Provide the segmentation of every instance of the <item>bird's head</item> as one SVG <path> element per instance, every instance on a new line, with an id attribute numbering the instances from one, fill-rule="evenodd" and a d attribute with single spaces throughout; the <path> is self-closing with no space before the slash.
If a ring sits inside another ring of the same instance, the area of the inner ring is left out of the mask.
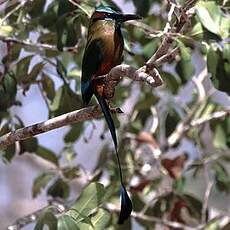
<path id="1" fill-rule="evenodd" d="M 123 14 L 120 12 L 116 10 L 111 7 L 107 6 L 100 6 L 96 8 L 95 11 L 90 19 L 94 22 L 98 20 L 114 20 L 118 23 L 122 23 L 126 21 L 133 20 L 137 20 L 142 18 L 138 16 L 133 14 Z"/>

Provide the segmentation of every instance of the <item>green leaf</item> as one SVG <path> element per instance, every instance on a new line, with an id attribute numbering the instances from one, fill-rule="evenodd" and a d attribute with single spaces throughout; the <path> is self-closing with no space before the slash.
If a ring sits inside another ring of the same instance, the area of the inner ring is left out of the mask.
<path id="1" fill-rule="evenodd" d="M 76 124 L 72 125 L 72 126 L 69 132 L 65 135 L 64 140 L 67 143 L 74 142 L 79 138 L 82 133 L 83 129 L 83 123 L 79 123 L 81 124 Z"/>
<path id="2" fill-rule="evenodd" d="M 38 142 L 37 138 L 33 137 L 25 140 L 20 141 L 20 153 L 18 154 L 22 154 L 26 152 L 31 153 L 35 153 L 37 150 L 38 146 Z"/>
<path id="3" fill-rule="evenodd" d="M 50 150 L 42 146 L 39 146 L 35 154 L 40 157 L 50 162 L 56 164 L 54 165 L 58 165 L 58 159 L 56 155 Z"/>
<path id="4" fill-rule="evenodd" d="M 79 226 L 81 230 L 99 230 L 106 229 L 107 226 L 110 220 L 111 216 L 108 212 L 100 208 L 97 213 L 94 214 L 91 218 L 91 224 L 89 224 L 82 222 L 79 223 Z"/>
<path id="5" fill-rule="evenodd" d="M 64 198 L 64 199 L 68 197 L 70 192 L 70 189 L 68 184 L 60 178 L 59 177 L 49 189 L 48 188 L 47 194 L 52 196 L 53 197 L 57 197 Z"/>
<path id="6" fill-rule="evenodd" d="M 177 41 L 180 48 L 181 54 L 181 58 L 179 62 L 178 62 L 176 66 L 176 70 L 182 81 L 182 83 L 185 83 L 191 78 L 195 71 L 194 67 L 191 60 L 191 49 L 184 46 L 184 44 L 180 41 L 179 40 Z"/>
<path id="7" fill-rule="evenodd" d="M 41 190 L 47 186 L 49 182 L 53 177 L 53 175 L 51 174 L 44 173 L 40 175 L 34 180 L 32 190 L 32 194 L 33 198 L 37 197 L 37 195 L 41 193 Z"/>
<path id="8" fill-rule="evenodd" d="M 9 72 L 4 75 L 2 80 L 0 83 L 0 99 L 1 97 L 0 104 L 0 111 L 4 111 L 13 104 L 15 103 L 15 101 L 17 90 L 17 82 L 15 78 L 15 75 L 11 72 Z M 2 100 L 3 99 L 5 100 Z"/>
<path id="9" fill-rule="evenodd" d="M 226 117 L 225 119 L 221 120 L 214 120 L 210 122 L 211 126 L 210 126 L 213 132 L 214 137 L 213 139 L 213 143 L 216 148 L 225 149 L 229 148 L 230 146 L 230 117 Z"/>
<path id="10" fill-rule="evenodd" d="M 217 89 L 227 93 L 230 95 L 230 83 L 229 85 L 230 77 L 230 44 L 226 44 L 221 48 L 215 44 L 212 44 L 209 50 L 207 58 L 208 68 L 208 69 L 210 73 L 211 71 L 212 75 L 211 81 L 212 80 L 214 85 Z"/>
<path id="11" fill-rule="evenodd" d="M 144 17 L 147 16 L 151 6 L 150 3 L 150 1 L 148 0 L 143 1 L 137 0 L 133 0 L 133 2 L 136 8 L 136 13 L 139 15 Z"/>
<path id="12" fill-rule="evenodd" d="M 180 120 L 180 118 L 177 112 L 173 109 L 169 109 L 169 111 L 167 115 L 165 123 L 166 134 L 167 138 L 175 129 L 177 125 Z"/>
<path id="13" fill-rule="evenodd" d="M 71 111 L 76 110 L 82 107 L 81 97 L 71 90 L 68 85 L 64 84 L 66 85 L 61 86 L 56 93 L 56 94 L 52 103 L 50 106 L 51 114 L 55 116 L 57 116 Z"/>
<path id="14" fill-rule="evenodd" d="M 46 94 L 48 98 L 48 99 L 52 101 L 54 99 L 55 93 L 55 88 L 53 80 L 47 75 L 44 72 L 42 75 L 42 85 L 43 89 Z"/>
<path id="15" fill-rule="evenodd" d="M 44 66 L 44 63 L 42 62 L 35 64 L 29 74 L 23 77 L 25 78 L 22 79 L 22 83 L 25 84 L 29 84 L 36 80 L 36 77 L 37 79 L 39 73 L 40 73 Z"/>
<path id="16" fill-rule="evenodd" d="M 227 146 L 226 145 L 227 142 L 226 137 L 225 131 L 221 124 L 217 124 L 219 125 L 216 125 L 214 134 L 213 143 L 216 148 L 226 149 Z"/>
<path id="17" fill-rule="evenodd" d="M 36 17 L 40 16 L 43 12 L 45 6 L 46 0 L 35 0 L 37 1 L 30 2 L 30 6 L 29 15 L 32 17 Z"/>
<path id="18" fill-rule="evenodd" d="M 15 144 L 11 144 L 13 145 L 8 146 L 6 150 L 3 151 L 3 161 L 7 162 L 5 163 L 10 163 L 13 158 L 14 157 L 16 152 L 16 148 Z"/>
<path id="19" fill-rule="evenodd" d="M 48 209 L 45 209 L 41 214 L 39 217 L 35 227 L 34 230 L 43 230 L 45 225 L 48 226 L 49 230 L 57 230 L 57 223 L 58 223 L 56 218 L 54 214 Z"/>
<path id="20" fill-rule="evenodd" d="M 76 20 L 76 17 L 73 17 L 73 15 L 68 16 L 64 15 L 64 16 L 59 17 L 57 24 L 57 46 L 60 51 L 63 50 L 63 47 L 72 47 L 76 45 L 81 35 L 81 26 L 79 20 Z"/>
<path id="21" fill-rule="evenodd" d="M 11 48 L 6 56 L 2 59 L 2 63 L 5 64 L 8 62 L 9 63 L 10 63 L 17 60 L 19 56 L 22 49 L 22 45 L 20 44 L 11 44 Z"/>
<path id="22" fill-rule="evenodd" d="M 165 82 L 164 86 L 165 84 L 166 89 L 168 89 L 174 94 L 176 94 L 177 93 L 179 88 L 181 84 L 181 80 L 180 79 L 177 75 L 166 72 L 162 72 L 161 74 L 164 84 Z"/>
<path id="23" fill-rule="evenodd" d="M 76 166 L 72 167 L 70 167 L 62 168 L 62 172 L 64 177 L 68 179 L 73 179 L 79 176 L 80 175 L 80 171 L 78 167 Z"/>
<path id="24" fill-rule="evenodd" d="M 57 13 L 59 17 L 64 15 L 65 14 L 69 13 L 75 10 L 76 8 L 72 3 L 67 0 L 59 0 L 58 9 L 58 13 Z"/>
<path id="25" fill-rule="evenodd" d="M 149 42 L 145 45 L 144 46 L 142 51 L 146 58 L 147 59 L 149 59 L 155 51 L 157 47 L 157 43 L 156 43 L 152 41 Z"/>
<path id="26" fill-rule="evenodd" d="M 216 77 L 217 65 L 218 65 L 219 55 L 217 49 L 213 49 L 215 48 L 211 46 L 210 47 L 207 54 L 207 64 L 208 70 L 212 75 L 212 77 Z"/>
<path id="27" fill-rule="evenodd" d="M 19 60 L 16 65 L 16 77 L 18 82 L 19 82 L 23 81 L 24 77 L 28 74 L 28 71 L 31 60 L 33 57 L 33 55 L 28 55 L 30 56 L 27 56 Z"/>
<path id="28" fill-rule="evenodd" d="M 228 37 L 229 35 L 229 31 L 230 25 L 229 20 L 223 13 L 220 8 L 221 7 L 217 5 L 215 1 L 200 1 L 196 6 L 196 11 L 199 19 L 203 26 L 209 31 L 223 38 L 223 39 Z"/>
<path id="29" fill-rule="evenodd" d="M 217 35 L 221 35 L 220 34 L 219 26 L 215 23 L 214 18 L 212 18 L 212 16 L 215 11 L 216 7 L 215 3 L 213 2 L 204 3 L 206 2 L 201 2 L 199 3 L 198 3 L 196 8 L 197 12 L 197 14 L 201 22 L 206 29 L 213 33 Z M 210 8 L 213 10 L 212 13 L 212 14 L 210 14 L 207 8 L 208 4 L 209 5 L 211 4 Z"/>
<path id="30" fill-rule="evenodd" d="M 58 218 L 58 230 L 80 230 L 80 229 L 77 224 L 73 218 L 67 215 L 64 215 Z"/>
<path id="31" fill-rule="evenodd" d="M 218 190 L 224 192 L 228 193 L 230 190 L 230 179 L 227 171 L 223 165 L 219 162 L 216 162 L 213 166 L 214 174 L 215 176 L 216 186 Z"/>
<path id="32" fill-rule="evenodd" d="M 97 208 L 103 203 L 104 199 L 105 190 L 103 185 L 99 183 L 91 183 L 83 190 L 80 196 L 76 202 L 70 209 L 66 214 L 72 217 L 77 221 L 81 221 L 83 218 L 83 216 L 88 216 Z"/>

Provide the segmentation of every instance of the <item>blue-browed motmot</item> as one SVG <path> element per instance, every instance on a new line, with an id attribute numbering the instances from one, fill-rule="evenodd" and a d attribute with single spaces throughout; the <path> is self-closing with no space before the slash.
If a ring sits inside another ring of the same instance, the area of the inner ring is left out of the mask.
<path id="1" fill-rule="evenodd" d="M 99 6 L 91 16 L 89 25 L 87 42 L 82 63 L 82 68 L 81 89 L 83 102 L 86 106 L 90 101 L 92 96 L 95 95 L 100 105 L 103 112 L 111 134 L 114 144 L 119 167 L 121 186 L 121 209 L 118 223 L 121 224 L 130 216 L 132 209 L 132 203 L 123 184 L 122 173 L 117 148 L 117 140 L 115 128 L 113 120 L 111 116 L 109 107 L 105 98 L 104 97 L 104 85 L 96 81 L 96 77 L 108 74 L 111 69 L 122 62 L 122 55 L 124 47 L 124 42 L 121 30 L 122 23 L 126 21 L 140 19 L 138 16 L 130 14 L 123 14 L 107 6 Z"/>

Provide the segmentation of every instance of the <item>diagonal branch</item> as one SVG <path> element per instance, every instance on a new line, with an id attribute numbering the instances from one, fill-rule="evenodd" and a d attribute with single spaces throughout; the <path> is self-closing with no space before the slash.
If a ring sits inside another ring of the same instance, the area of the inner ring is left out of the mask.
<path id="1" fill-rule="evenodd" d="M 88 120 L 94 119 L 95 118 L 99 118 L 102 114 L 98 106 L 91 106 L 85 108 L 68 113 L 59 116 L 48 120 L 44 122 L 39 123 L 23 128 L 10 132 L 0 137 L 0 150 L 7 148 L 10 145 L 18 141 L 24 140 L 39 134 L 47 132 L 73 123 L 82 122 Z"/>

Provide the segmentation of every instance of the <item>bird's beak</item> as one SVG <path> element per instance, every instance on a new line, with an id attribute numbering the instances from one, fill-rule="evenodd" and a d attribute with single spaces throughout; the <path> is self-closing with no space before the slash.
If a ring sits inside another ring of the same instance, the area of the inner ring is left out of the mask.
<path id="1" fill-rule="evenodd" d="M 136 15 L 130 14 L 126 14 L 122 15 L 121 21 L 123 22 L 131 20 L 138 20 L 143 19 L 141 17 Z"/>

